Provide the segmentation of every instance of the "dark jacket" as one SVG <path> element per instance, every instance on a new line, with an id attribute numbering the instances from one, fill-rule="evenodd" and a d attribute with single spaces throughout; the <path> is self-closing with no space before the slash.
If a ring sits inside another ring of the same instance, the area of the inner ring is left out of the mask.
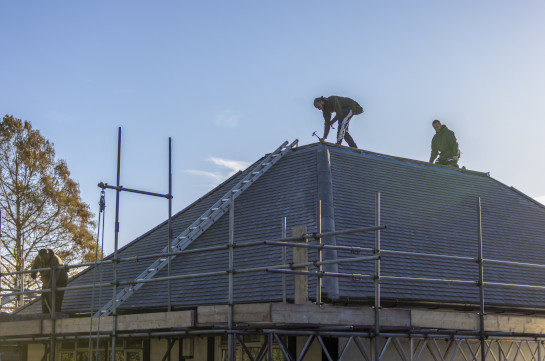
<path id="1" fill-rule="evenodd" d="M 36 257 L 31 266 L 31 269 L 37 269 L 42 268 L 53 267 L 63 265 L 61 258 L 55 254 L 53 250 L 49 249 L 45 249 L 46 253 L 48 257 L 48 260 L 44 261 L 38 256 Z M 68 274 L 66 268 L 62 268 L 57 270 L 56 275 L 56 286 L 63 287 L 67 285 Z M 51 288 L 52 284 L 51 270 L 44 270 L 38 271 L 40 274 L 43 288 Z M 30 273 L 35 279 L 36 271 Z"/>
<path id="2" fill-rule="evenodd" d="M 436 158 L 439 153 L 439 159 L 450 159 L 455 156 L 459 156 L 459 149 L 457 140 L 454 132 L 449 129 L 446 125 L 442 125 L 439 131 L 434 135 L 432 139 L 431 148 L 430 163 L 432 163 Z"/>
<path id="3" fill-rule="evenodd" d="M 335 96 L 331 96 L 324 99 L 325 103 L 322 109 L 324 120 L 324 138 L 327 138 L 330 128 L 334 123 L 341 119 L 345 111 L 351 109 L 354 116 L 363 112 L 363 108 L 355 101 L 347 97 Z M 332 113 L 335 113 L 335 117 L 331 120 Z"/>

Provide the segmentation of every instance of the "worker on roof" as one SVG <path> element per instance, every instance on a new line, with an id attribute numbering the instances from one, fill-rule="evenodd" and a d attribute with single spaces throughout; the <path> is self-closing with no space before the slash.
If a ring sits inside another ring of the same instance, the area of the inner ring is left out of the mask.
<path id="1" fill-rule="evenodd" d="M 322 111 L 324 119 L 324 133 L 322 138 L 320 138 L 320 142 L 323 142 L 327 137 L 331 128 L 333 128 L 333 124 L 338 121 L 337 132 L 337 139 L 336 143 L 340 145 L 343 139 L 345 139 L 349 146 L 356 148 L 358 147 L 348 132 L 349 123 L 353 115 L 361 114 L 363 112 L 363 108 L 355 101 L 347 97 L 335 96 L 331 96 L 326 98 L 322 97 L 315 98 L 314 103 L 314 107 Z M 335 117 L 331 120 L 331 116 L 334 111 Z"/>
<path id="2" fill-rule="evenodd" d="M 48 268 L 55 267 L 55 287 L 65 287 L 67 284 L 68 277 L 66 268 L 57 268 L 56 267 L 64 265 L 60 257 L 54 253 L 53 249 L 40 249 L 37 256 L 31 265 L 31 269 Z M 42 283 L 42 289 L 52 289 L 53 283 L 52 270 L 42 270 L 31 272 L 31 276 L 35 281 L 37 272 L 40 274 Z M 52 310 L 51 305 L 52 305 L 51 292 L 42 293 L 41 299 L 42 311 L 44 313 L 51 313 Z M 60 312 L 64 294 L 64 290 L 55 290 L 55 312 Z"/>
<path id="3" fill-rule="evenodd" d="M 436 133 L 432 139 L 431 148 L 430 163 L 433 163 L 443 165 L 454 167 L 458 167 L 458 161 L 460 156 L 460 152 L 457 140 L 454 132 L 444 125 L 438 120 L 433 120 L 432 125 Z"/>

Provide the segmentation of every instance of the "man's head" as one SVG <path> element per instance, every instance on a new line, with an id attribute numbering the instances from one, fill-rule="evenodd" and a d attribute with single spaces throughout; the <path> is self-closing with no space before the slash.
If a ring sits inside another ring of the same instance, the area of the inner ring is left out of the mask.
<path id="1" fill-rule="evenodd" d="M 51 258 L 51 257 L 54 253 L 55 252 L 51 249 L 40 249 L 38 253 L 38 256 L 43 263 L 48 262 Z"/>
<path id="2" fill-rule="evenodd" d="M 432 123 L 432 127 L 435 129 L 436 133 L 441 129 L 442 125 L 440 121 L 436 119 Z"/>
<path id="3" fill-rule="evenodd" d="M 314 98 L 314 107 L 320 110 L 322 110 L 325 104 L 325 100 L 322 95 L 322 97 Z"/>

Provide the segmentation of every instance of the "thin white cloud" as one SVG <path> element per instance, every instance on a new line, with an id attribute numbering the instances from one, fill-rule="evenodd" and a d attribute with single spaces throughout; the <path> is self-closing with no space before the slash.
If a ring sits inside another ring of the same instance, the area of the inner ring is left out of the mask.
<path id="1" fill-rule="evenodd" d="M 232 174 L 240 170 L 243 170 L 247 168 L 250 164 L 249 162 L 232 160 L 215 157 L 209 157 L 207 160 L 217 165 L 222 166 L 231 170 L 231 174 Z"/>
<path id="2" fill-rule="evenodd" d="M 205 178 L 210 182 L 212 186 L 216 186 L 226 179 L 231 176 L 238 171 L 246 169 L 250 164 L 249 162 L 232 160 L 215 157 L 210 157 L 205 160 L 214 164 L 215 168 L 213 170 L 209 171 L 190 169 L 185 170 L 185 172 L 198 176 Z"/>
<path id="3" fill-rule="evenodd" d="M 239 123 L 239 115 L 235 114 L 232 110 L 226 110 L 214 117 L 214 124 L 218 126 L 232 128 L 236 127 Z"/>

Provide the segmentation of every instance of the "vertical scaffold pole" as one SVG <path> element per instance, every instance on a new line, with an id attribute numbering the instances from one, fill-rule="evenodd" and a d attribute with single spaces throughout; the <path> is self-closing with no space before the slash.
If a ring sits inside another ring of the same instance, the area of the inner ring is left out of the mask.
<path id="1" fill-rule="evenodd" d="M 0 299 L 1 300 L 2 298 L 3 288 L 3 265 L 2 260 L 3 256 L 0 255 Z M 2 305 L 1 301 L 0 301 L 0 313 L 2 312 Z M 1 226 L 0 228 L 0 233 L 1 231 Z M 1 232 L 0 234 L 0 239 L 1 237 Z"/>
<path id="2" fill-rule="evenodd" d="M 172 216 L 172 139 L 173 138 L 169 137 L 168 162 L 169 162 L 168 171 L 168 183 L 169 181 L 168 190 L 168 219 L 167 252 L 170 253 L 172 252 L 171 244 L 172 234 L 172 224 L 171 220 Z M 172 309 L 171 302 L 171 283 L 169 279 L 168 284 L 168 305 L 167 310 L 169 313 Z M 171 256 L 168 256 L 168 277 L 172 276 L 171 275 Z"/>
<path id="3" fill-rule="evenodd" d="M 3 268 L 3 264 L 2 260 L 3 256 L 1 254 L 0 256 L 0 293 L 3 293 L 3 284 L 2 280 L 3 280 L 2 276 Z M 2 238 L 2 213 L 0 209 L 0 241 Z M 2 311 L 2 304 L 0 301 L 0 312 Z M 2 296 L 0 294 L 0 300 Z"/>
<path id="4" fill-rule="evenodd" d="M 228 339 L 229 344 L 228 349 L 228 361 L 236 361 L 236 346 L 237 338 L 235 334 L 233 334 L 230 331 Z"/>
<path id="5" fill-rule="evenodd" d="M 287 303 L 286 282 L 286 274 L 282 274 L 282 285 L 283 303 Z M 282 236 L 281 234 L 282 239 L 286 239 L 287 229 L 287 217 L 283 217 L 282 220 Z M 287 260 L 287 250 L 286 246 L 282 246 L 282 255 L 281 264 L 286 264 Z"/>
<path id="6" fill-rule="evenodd" d="M 268 349 L 268 358 L 267 356 L 268 361 L 272 361 L 274 360 L 273 355 L 273 335 L 274 334 L 270 333 L 267 335 Z"/>
<path id="7" fill-rule="evenodd" d="M 111 352 L 111 360 L 116 360 L 116 340 L 117 318 L 117 285 L 118 281 L 117 276 L 118 244 L 119 236 L 119 212 L 120 184 L 121 141 L 122 135 L 121 126 L 118 129 L 118 142 L 117 165 L 116 194 L 115 226 L 114 248 L 113 267 L 113 281 L 112 316 L 112 330 L 111 339 L 112 343 Z"/>
<path id="8" fill-rule="evenodd" d="M 379 361 L 380 357 L 380 310 L 381 306 L 380 299 L 380 275 L 381 271 L 380 266 L 380 229 L 375 232 L 375 246 L 374 253 L 377 257 L 377 260 L 375 262 L 375 273 L 374 277 L 375 287 L 375 330 L 374 361 Z M 380 206 L 380 192 L 376 192 L 376 208 L 375 212 L 376 226 L 380 226 L 381 222 L 380 216 L 381 211 Z"/>
<path id="9" fill-rule="evenodd" d="M 55 338 L 56 330 L 56 311 L 57 305 L 56 307 L 57 270 L 57 266 L 51 268 L 51 291 L 48 296 L 50 301 L 49 303 L 51 318 L 51 324 L 50 347 L 50 352 L 49 361 L 55 361 L 55 352 L 56 336 Z M 46 295 L 42 294 L 42 297 L 47 297 Z"/>
<path id="10" fill-rule="evenodd" d="M 316 282 L 316 304 L 321 306 L 322 302 L 321 298 L 322 284 L 322 277 L 318 275 Z M 321 235 L 321 200 L 317 200 L 316 215 L 317 233 Z M 318 250 L 318 262 L 322 263 L 323 253 L 320 247 Z M 320 236 L 317 240 L 318 245 L 321 246 L 322 244 L 322 239 Z M 318 271 L 321 275 L 322 267 L 321 263 L 318 267 Z"/>
<path id="11" fill-rule="evenodd" d="M 230 197 L 229 212 L 229 261 L 228 284 L 228 329 L 231 331 L 233 328 L 233 287 L 234 248 L 233 250 L 234 242 L 234 198 L 232 193 Z M 235 340 L 232 340 L 234 336 L 232 332 L 229 332 L 228 337 L 228 344 L 230 349 L 236 347 Z M 229 350 L 229 361 L 236 361 L 232 357 L 233 353 L 235 356 L 236 354 L 235 350 Z"/>
<path id="12" fill-rule="evenodd" d="M 485 331 L 484 320 L 485 314 L 484 291 L 484 271 L 483 252 L 482 229 L 482 212 L 481 199 L 482 198 L 478 197 L 477 211 L 478 241 L 478 257 L 477 261 L 479 268 L 479 279 L 478 283 L 480 291 L 480 309 L 479 313 L 480 329 L 481 358 L 482 361 L 484 361 L 486 356 L 485 347 Z"/>
<path id="13" fill-rule="evenodd" d="M 20 275 L 20 288 L 21 292 L 23 292 L 25 291 L 25 280 L 24 278 L 25 274 L 23 273 L 21 274 Z M 25 261 L 23 255 L 23 250 L 21 246 L 20 260 L 21 258 L 21 266 L 20 270 L 24 270 L 25 268 Z M 25 297 L 24 293 L 22 293 L 20 296 L 20 305 L 23 306 L 25 305 Z"/>

